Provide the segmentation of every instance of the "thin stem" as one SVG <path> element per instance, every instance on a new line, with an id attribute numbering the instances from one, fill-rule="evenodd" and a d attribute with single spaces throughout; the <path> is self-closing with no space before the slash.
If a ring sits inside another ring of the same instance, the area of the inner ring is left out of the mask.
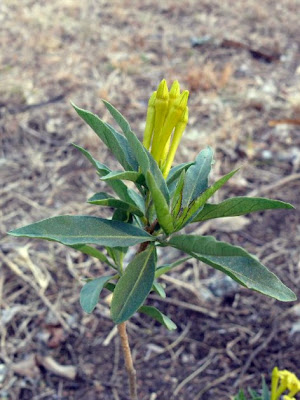
<path id="1" fill-rule="evenodd" d="M 120 335 L 123 352 L 125 361 L 125 365 L 128 376 L 129 381 L 130 397 L 131 400 L 138 400 L 137 393 L 136 371 L 133 365 L 132 357 L 126 330 L 126 322 L 124 322 L 117 325 L 119 335 Z"/>
<path id="2" fill-rule="evenodd" d="M 121 343 L 123 351 L 125 363 L 125 366 L 127 373 L 129 381 L 130 397 L 131 400 L 138 400 L 137 393 L 136 371 L 134 367 L 130 348 L 126 328 L 126 321 L 117 325 L 119 335 L 121 339 Z M 157 222 L 157 218 L 151 225 L 144 229 L 151 235 L 154 231 L 158 221 Z M 145 242 L 140 244 L 137 254 L 145 250 L 150 243 L 151 242 Z"/>

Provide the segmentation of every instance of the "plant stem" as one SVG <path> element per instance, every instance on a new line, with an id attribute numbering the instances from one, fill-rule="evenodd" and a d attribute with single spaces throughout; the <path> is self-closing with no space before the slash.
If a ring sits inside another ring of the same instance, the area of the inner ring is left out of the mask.
<path id="1" fill-rule="evenodd" d="M 126 329 L 126 321 L 117 325 L 119 335 L 121 339 L 121 343 L 123 351 L 125 363 L 125 367 L 127 372 L 129 382 L 130 396 L 130 400 L 138 400 L 137 393 L 136 371 L 133 365 L 131 350 L 129 344 L 128 337 Z M 153 233 L 157 224 L 157 218 L 151 225 L 145 228 L 146 231 L 151 234 Z M 145 242 L 140 244 L 137 254 L 140 253 L 146 249 L 150 242 Z"/>
<path id="2" fill-rule="evenodd" d="M 124 322 L 117 325 L 119 335 L 120 335 L 123 352 L 125 361 L 125 366 L 128 376 L 129 381 L 130 397 L 131 400 L 138 400 L 137 393 L 136 371 L 133 365 L 132 357 L 128 339 L 128 336 L 126 330 L 126 322 Z"/>

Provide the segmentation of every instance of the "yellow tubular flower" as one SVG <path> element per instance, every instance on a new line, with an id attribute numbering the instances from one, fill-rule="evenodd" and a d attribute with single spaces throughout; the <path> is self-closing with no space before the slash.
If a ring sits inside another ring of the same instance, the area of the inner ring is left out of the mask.
<path id="1" fill-rule="evenodd" d="M 158 152 L 160 144 L 160 138 L 161 132 L 165 119 L 168 110 L 169 94 L 167 84 L 164 78 L 159 85 L 157 91 L 155 103 L 155 116 L 154 129 L 152 145 L 151 153 L 158 163 L 159 159 L 155 156 Z"/>
<path id="2" fill-rule="evenodd" d="M 276 393 L 278 388 L 279 378 L 279 372 L 277 367 L 274 367 L 273 371 L 272 372 L 271 389 L 271 400 L 276 400 Z"/>
<path id="3" fill-rule="evenodd" d="M 169 115 L 170 110 L 171 109 L 173 105 L 175 100 L 180 96 L 180 86 L 177 80 L 175 80 L 172 85 L 169 93 L 169 97 L 168 112 Z M 162 167 L 167 157 L 169 151 L 171 140 L 171 134 L 166 144 L 163 152 L 161 156 L 160 165 L 161 163 Z"/>
<path id="4" fill-rule="evenodd" d="M 176 126 L 175 129 L 172 142 L 166 161 L 164 168 L 163 175 L 165 179 L 168 175 L 171 167 L 180 141 L 187 124 L 188 120 L 188 107 L 186 106 L 185 110 L 180 120 Z"/>
<path id="5" fill-rule="evenodd" d="M 181 118 L 181 117 L 187 106 L 187 104 L 189 93 L 186 89 L 174 102 L 173 105 L 168 114 L 164 124 L 163 129 L 159 138 L 159 142 L 157 147 L 153 153 L 154 158 L 158 161 L 160 160 L 166 144 L 168 140 L 171 135 L 174 128 L 177 124 Z"/>
<path id="6" fill-rule="evenodd" d="M 173 105 L 174 101 L 180 96 L 180 86 L 177 80 L 175 80 L 172 85 L 169 94 L 169 110 Z"/>
<path id="7" fill-rule="evenodd" d="M 288 387 L 289 391 L 288 396 L 291 397 L 292 397 L 297 394 L 300 390 L 300 382 L 294 373 L 290 373 L 288 377 Z"/>
<path id="8" fill-rule="evenodd" d="M 276 392 L 275 397 L 276 400 L 280 398 L 280 397 L 287 388 L 287 376 L 284 372 L 286 371 L 279 371 L 279 376 L 281 381 L 279 387 Z"/>
<path id="9" fill-rule="evenodd" d="M 148 104 L 147 115 L 146 120 L 146 124 L 145 128 L 144 133 L 143 145 L 149 150 L 151 142 L 154 127 L 155 115 L 155 106 L 156 94 L 157 92 L 155 91 L 150 98 Z"/>

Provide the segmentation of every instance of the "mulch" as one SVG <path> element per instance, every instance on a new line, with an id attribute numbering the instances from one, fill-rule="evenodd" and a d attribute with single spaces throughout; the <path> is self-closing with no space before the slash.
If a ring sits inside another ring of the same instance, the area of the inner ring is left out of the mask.
<path id="1" fill-rule="evenodd" d="M 291 0 L 281 2 L 249 0 L 232 2 L 226 1 L 112 1 L 96 0 L 91 2 L 63 1 L 4 0 L 1 4 L 2 45 L 0 74 L 0 233 L 0 295 L 1 313 L 0 336 L 0 400 L 59 399 L 127 399 L 127 381 L 119 340 L 109 316 L 109 292 L 104 292 L 94 314 L 88 315 L 81 310 L 78 299 L 83 279 L 108 273 L 109 267 L 59 244 L 8 237 L 6 231 L 48 217 L 61 214 L 111 215 L 110 211 L 86 204 L 86 199 L 94 193 L 106 189 L 89 164 L 70 143 L 76 143 L 86 148 L 100 161 L 116 169 L 120 167 L 97 137 L 82 123 L 70 105 L 71 101 L 110 120 L 99 98 L 107 99 L 125 115 L 141 139 L 143 130 L 147 99 L 162 78 L 178 79 L 184 89 L 190 90 L 190 121 L 176 159 L 177 163 L 193 159 L 204 146 L 211 145 L 215 150 L 215 163 L 211 177 L 212 182 L 236 167 L 243 167 L 214 198 L 215 202 L 237 195 L 263 196 L 293 203 L 295 211 L 271 211 L 223 221 L 211 221 L 188 228 L 188 232 L 214 235 L 218 239 L 242 246 L 255 255 L 299 296 L 300 146 L 299 123 L 300 116 L 299 77 L 299 5 Z M 189 260 L 160 281 L 166 286 L 167 300 L 152 293 L 147 303 L 157 306 L 177 324 L 178 330 L 169 332 L 145 316 L 135 315 L 129 323 L 128 328 L 137 373 L 140 400 L 173 399 L 184 400 L 231 399 L 241 386 L 259 389 L 262 375 L 269 384 L 272 367 L 286 368 L 300 375 L 300 311 L 298 303 L 282 303 L 242 288 L 220 273 L 198 262 Z M 174 251 L 160 254 L 162 262 L 172 261 L 183 255 Z"/>

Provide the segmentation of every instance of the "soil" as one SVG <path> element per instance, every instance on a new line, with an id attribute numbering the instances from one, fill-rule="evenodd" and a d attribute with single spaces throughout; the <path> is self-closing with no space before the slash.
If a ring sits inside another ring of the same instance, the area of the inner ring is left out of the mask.
<path id="1" fill-rule="evenodd" d="M 104 292 L 95 312 L 89 316 L 81 310 L 78 299 L 84 278 L 98 276 L 109 271 L 107 266 L 59 244 L 7 237 L 8 230 L 48 217 L 61 214 L 86 214 L 108 216 L 112 213 L 84 203 L 93 193 L 106 189 L 91 166 L 73 146 L 74 142 L 86 148 L 100 161 L 115 169 L 120 168 L 101 142 L 81 121 L 70 105 L 71 101 L 110 120 L 99 98 L 107 99 L 125 115 L 141 139 L 148 97 L 162 78 L 180 81 L 182 88 L 190 90 L 190 120 L 176 159 L 177 163 L 193 159 L 200 150 L 209 144 L 214 148 L 216 160 L 211 177 L 212 182 L 235 167 L 243 167 L 214 198 L 214 203 L 235 195 L 263 196 L 293 203 L 297 210 L 270 211 L 224 221 L 210 221 L 187 229 L 199 234 L 211 234 L 222 240 L 242 246 L 255 255 L 299 296 L 300 190 L 300 134 L 299 3 L 291 0 L 277 2 L 252 0 L 238 1 L 162 1 L 86 1 L 1 0 L 0 15 L 2 30 L 0 76 L 0 182 L 1 186 L 0 251 L 1 264 L 0 277 L 1 322 L 0 329 L 0 399 L 82 399 L 128 399 L 127 382 L 119 340 L 109 316 L 109 292 Z M 147 304 L 156 305 L 177 324 L 178 330 L 170 332 L 146 317 L 137 315 L 131 319 L 128 328 L 138 380 L 140 400 L 164 400 L 231 399 L 240 387 L 260 388 L 262 375 L 269 385 L 272 367 L 286 368 L 300 375 L 300 303 L 281 303 L 236 285 L 220 273 L 196 261 L 187 261 L 160 281 L 166 286 L 167 300 L 151 294 Z M 171 261 L 182 255 L 175 252 L 161 253 L 162 262 Z"/>

